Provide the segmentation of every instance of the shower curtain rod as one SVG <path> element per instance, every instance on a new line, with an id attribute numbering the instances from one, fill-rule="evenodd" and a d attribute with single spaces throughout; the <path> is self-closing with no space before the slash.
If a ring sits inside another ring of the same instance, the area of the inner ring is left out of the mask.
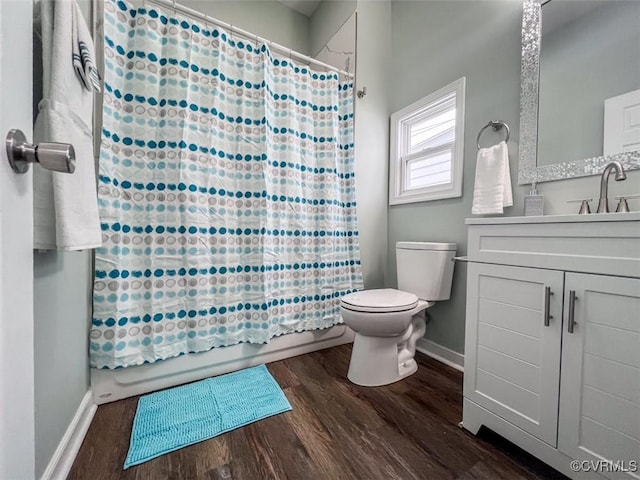
<path id="1" fill-rule="evenodd" d="M 250 41 L 261 42 L 267 44 L 270 48 L 279 52 L 307 63 L 312 64 L 345 76 L 349 78 L 354 78 L 354 74 L 317 60 L 313 58 L 259 36 L 207 15 L 176 2 L 173 0 L 142 0 L 142 3 L 151 3 L 171 9 L 175 12 L 179 12 L 192 18 L 224 28 L 235 34 L 239 35 Z"/>

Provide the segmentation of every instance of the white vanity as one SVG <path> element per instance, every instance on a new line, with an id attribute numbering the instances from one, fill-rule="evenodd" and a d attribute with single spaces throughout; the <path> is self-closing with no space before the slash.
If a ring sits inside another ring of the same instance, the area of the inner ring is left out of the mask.
<path id="1" fill-rule="evenodd" d="M 572 478 L 609 478 L 640 479 L 640 212 L 633 213 L 468 219 L 468 254 L 463 427 L 475 434 L 483 424 Z M 581 461 L 580 470 L 599 470 L 602 474 L 572 471 L 571 460 Z M 613 464 L 603 467 L 602 460 Z"/>

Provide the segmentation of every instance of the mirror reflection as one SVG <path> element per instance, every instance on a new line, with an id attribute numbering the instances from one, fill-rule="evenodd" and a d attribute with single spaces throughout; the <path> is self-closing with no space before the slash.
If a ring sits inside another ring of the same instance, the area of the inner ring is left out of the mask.
<path id="1" fill-rule="evenodd" d="M 640 1 L 583 0 L 548 0 L 542 7 L 537 162 L 540 166 L 640 150 L 640 27 Z"/>

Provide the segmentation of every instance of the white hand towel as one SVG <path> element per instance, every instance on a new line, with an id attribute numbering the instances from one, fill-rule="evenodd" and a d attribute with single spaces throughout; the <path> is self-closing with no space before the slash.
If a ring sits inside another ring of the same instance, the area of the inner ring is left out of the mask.
<path id="1" fill-rule="evenodd" d="M 513 201 L 509 166 L 508 149 L 504 141 L 491 147 L 478 149 L 477 157 L 472 214 L 502 214 L 504 207 L 513 206 Z"/>
<path id="2" fill-rule="evenodd" d="M 92 132 L 93 98 L 93 89 L 87 90 L 77 75 L 73 59 L 73 48 L 74 16 L 78 19 L 77 32 L 88 31 L 75 0 L 43 0 L 40 5 L 41 13 L 43 52 L 43 99 L 39 105 L 39 112 L 34 130 L 35 142 L 46 141 L 72 143 L 76 153 L 76 171 L 72 174 L 50 172 L 37 165 L 34 169 L 34 249 L 84 250 L 101 246 L 101 235 L 98 211 Z M 89 43 L 87 47 L 93 49 L 93 44 Z"/>
<path id="3" fill-rule="evenodd" d="M 93 43 L 88 28 L 82 17 L 82 13 L 77 4 L 75 4 L 72 13 L 72 61 L 77 76 L 86 90 L 94 90 L 100 93 L 100 80 L 94 59 Z"/>

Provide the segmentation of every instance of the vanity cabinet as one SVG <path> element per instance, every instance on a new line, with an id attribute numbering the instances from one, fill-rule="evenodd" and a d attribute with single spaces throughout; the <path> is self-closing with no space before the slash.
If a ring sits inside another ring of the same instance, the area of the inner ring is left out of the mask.
<path id="1" fill-rule="evenodd" d="M 634 478 L 640 478 L 640 279 L 565 273 L 565 303 L 564 314 L 565 322 L 562 345 L 558 449 L 575 459 L 596 461 L 602 459 L 614 462 L 621 461 L 630 466 L 633 460 L 638 463 Z"/>
<path id="2" fill-rule="evenodd" d="M 473 263 L 468 266 L 467 286 L 467 322 L 466 339 L 473 340 L 466 343 L 464 387 L 465 396 L 552 446 L 556 446 L 560 371 L 563 272 L 540 269 Z"/>
<path id="3" fill-rule="evenodd" d="M 523 218 L 471 219 L 467 221 L 469 232 L 467 286 L 463 426 L 474 434 L 483 425 L 497 432 L 572 478 L 640 478 L 640 215 L 634 213 L 597 216 L 567 216 Z M 571 469 L 572 460 L 586 462 L 578 473 Z"/>

